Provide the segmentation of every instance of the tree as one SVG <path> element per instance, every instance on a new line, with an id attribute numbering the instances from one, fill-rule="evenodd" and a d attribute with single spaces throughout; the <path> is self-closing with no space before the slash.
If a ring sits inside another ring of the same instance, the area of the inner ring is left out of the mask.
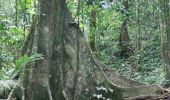
<path id="1" fill-rule="evenodd" d="M 90 23 L 90 28 L 89 39 L 89 43 L 92 50 L 93 51 L 95 52 L 96 50 L 95 39 L 96 41 L 95 37 L 96 25 L 96 18 L 97 20 L 96 15 L 96 10 L 94 9 L 97 9 L 93 7 L 91 12 Z"/>
<path id="2" fill-rule="evenodd" d="M 166 37 L 165 35 L 164 39 L 163 43 L 164 41 L 163 45 L 162 50 L 163 48 L 162 53 L 164 55 L 162 55 L 165 62 L 166 63 L 165 70 L 166 75 L 165 76 L 167 80 L 170 80 L 170 54 L 169 56 L 170 52 L 169 54 L 170 46 L 170 28 L 169 30 L 170 22 L 170 8 L 168 4 L 170 3 L 169 0 L 163 0 L 165 1 L 161 1 L 159 2 L 163 5 L 161 5 L 162 11 L 165 12 L 161 14 L 164 14 L 162 16 L 162 20 L 165 25 L 165 31 Z"/>
<path id="3" fill-rule="evenodd" d="M 122 56 L 127 57 L 131 55 L 133 51 L 132 48 L 131 44 L 130 43 L 130 38 L 128 34 L 128 26 L 129 18 L 126 16 L 127 17 L 122 24 L 120 30 L 119 42 L 118 46 L 120 49 L 120 53 L 119 51 L 120 54 L 118 55 Z M 127 11 L 129 7 L 128 4 L 128 0 L 123 0 L 124 8 L 122 8 L 122 10 L 125 14 L 126 15 L 127 15 Z"/>
<path id="4" fill-rule="evenodd" d="M 90 100 L 88 99 L 94 100 L 100 97 L 96 93 L 101 93 L 105 98 L 109 98 L 112 100 L 124 100 L 122 99 L 131 100 L 137 98 L 144 98 L 148 99 L 156 97 L 161 94 L 164 94 L 166 91 L 162 87 L 155 85 L 147 86 L 143 86 L 144 84 L 134 81 L 127 79 L 120 75 L 116 70 L 110 69 L 106 66 L 101 63 L 92 53 L 90 47 L 85 38 L 78 25 L 74 22 L 68 9 L 67 9 L 65 0 L 40 0 L 40 13 L 37 17 L 31 28 L 29 36 L 32 38 L 27 39 L 26 44 L 27 44 L 26 49 L 23 50 L 24 54 L 31 55 L 35 53 L 42 54 L 44 55 L 44 59 L 35 62 L 27 65 L 24 69 L 20 77 L 19 82 L 19 87 L 15 88 L 11 93 L 13 96 L 23 100 Z M 17 90 L 21 90 L 21 93 L 16 93 Z M 8 100 L 12 100 L 9 95 Z M 143 94 L 145 96 L 139 96 Z"/>

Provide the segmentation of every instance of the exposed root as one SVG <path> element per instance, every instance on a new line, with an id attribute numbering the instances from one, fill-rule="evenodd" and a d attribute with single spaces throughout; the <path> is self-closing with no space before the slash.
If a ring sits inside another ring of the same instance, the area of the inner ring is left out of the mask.
<path id="1" fill-rule="evenodd" d="M 47 85 L 47 90 L 49 98 L 49 100 L 53 100 L 53 99 L 52 95 L 51 90 L 48 82 Z"/>
<path id="2" fill-rule="evenodd" d="M 125 100 L 169 100 L 169 96 L 166 94 L 160 96 L 156 95 L 145 95 L 137 96 L 133 97 L 125 98 Z"/>

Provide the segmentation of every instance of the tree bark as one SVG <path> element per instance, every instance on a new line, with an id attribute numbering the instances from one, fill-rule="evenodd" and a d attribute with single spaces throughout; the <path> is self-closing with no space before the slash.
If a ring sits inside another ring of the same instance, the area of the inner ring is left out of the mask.
<path id="1" fill-rule="evenodd" d="M 96 10 L 95 9 L 97 8 L 92 8 L 90 19 L 90 31 L 88 36 L 89 38 L 89 44 L 90 46 L 92 51 L 95 52 L 96 52 L 96 44 L 95 43 L 96 39 L 95 36 L 96 38 L 95 32 L 96 34 Z"/>
<path id="2" fill-rule="evenodd" d="M 170 27 L 169 29 L 170 23 L 170 8 L 168 4 L 170 3 L 170 1 L 168 0 L 161 1 L 161 0 L 160 1 L 162 10 L 164 13 L 162 13 L 163 15 L 162 14 L 162 19 L 165 25 L 165 32 L 166 36 L 164 38 L 165 41 L 162 46 L 163 46 L 162 49 L 162 53 L 163 59 L 166 65 L 165 66 L 165 75 L 166 73 L 165 78 L 170 81 L 170 51 L 169 53 L 170 49 Z"/>
<path id="3" fill-rule="evenodd" d="M 122 29 L 120 31 L 119 42 L 118 46 L 120 50 L 119 52 L 119 56 L 125 57 L 129 57 L 133 52 L 133 50 L 130 42 L 130 38 L 128 32 L 128 23 L 129 19 L 127 17 L 122 24 L 120 29 Z M 123 3 L 125 8 L 123 8 L 127 11 L 129 7 L 128 6 L 128 0 L 123 0 Z"/>

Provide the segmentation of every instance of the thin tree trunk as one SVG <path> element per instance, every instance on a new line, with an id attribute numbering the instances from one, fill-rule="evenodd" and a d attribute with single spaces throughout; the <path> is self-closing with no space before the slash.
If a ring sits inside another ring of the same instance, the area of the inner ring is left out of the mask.
<path id="1" fill-rule="evenodd" d="M 135 64 L 136 68 L 140 68 L 138 67 L 139 65 L 139 60 L 138 62 L 139 57 L 138 59 L 139 56 L 137 55 L 140 55 L 141 45 L 141 38 L 140 40 L 141 34 L 141 27 L 140 23 L 141 25 L 140 12 L 141 14 L 140 9 L 140 1 L 136 0 L 136 11 L 137 9 L 136 14 L 137 18 L 136 25 L 138 26 L 137 29 L 136 33 L 137 32 L 136 34 L 136 38 L 135 51 L 135 57 L 136 55 Z"/>
<path id="2" fill-rule="evenodd" d="M 141 39 L 140 41 L 141 33 L 141 27 L 140 23 L 141 25 L 140 12 L 141 14 L 140 7 L 140 1 L 138 1 L 137 6 L 137 23 L 138 27 L 137 36 L 136 48 L 138 52 L 140 51 L 141 47 L 141 42 L 140 44 Z"/>
<path id="3" fill-rule="evenodd" d="M 170 23 L 170 8 L 168 4 L 169 4 L 169 0 L 163 0 L 165 1 L 160 1 L 161 5 L 162 3 L 161 7 L 163 12 L 164 12 L 162 18 L 163 21 L 165 25 L 165 29 L 166 37 L 164 40 L 167 42 L 163 43 L 162 51 L 162 55 L 166 65 L 165 66 L 165 75 L 166 73 L 165 78 L 168 80 L 170 80 L 170 51 L 169 53 L 170 49 L 170 27 L 169 29 Z"/>
<path id="4" fill-rule="evenodd" d="M 95 52 L 96 52 L 96 44 L 95 43 L 96 39 L 95 36 L 96 38 L 95 32 L 96 34 L 96 13 L 97 15 L 95 8 L 93 8 L 91 12 L 90 21 L 90 30 L 88 38 L 89 36 L 89 43 L 92 51 Z"/>
<path id="5" fill-rule="evenodd" d="M 17 0 L 15 0 L 15 25 L 17 28 L 18 24 L 18 4 Z"/>

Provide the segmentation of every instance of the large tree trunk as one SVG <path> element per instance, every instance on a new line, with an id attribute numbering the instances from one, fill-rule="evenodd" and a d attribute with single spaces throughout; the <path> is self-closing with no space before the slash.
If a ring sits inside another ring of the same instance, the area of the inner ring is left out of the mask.
<path id="1" fill-rule="evenodd" d="M 149 86 L 141 86 L 145 84 L 143 84 L 135 81 L 129 80 L 120 75 L 117 71 L 110 69 L 106 66 L 100 63 L 100 62 L 92 53 L 89 45 L 80 29 L 77 25 L 72 18 L 70 13 L 68 9 L 67 9 L 63 0 L 41 0 L 40 5 L 40 16 L 39 16 L 35 26 L 35 31 L 31 34 L 31 38 L 28 43 L 27 49 L 25 51 L 26 54 L 31 55 L 34 53 L 40 53 L 44 55 L 44 59 L 35 62 L 26 66 L 24 71 L 19 80 L 20 88 L 22 92 L 22 96 L 18 99 L 27 100 L 97 100 L 97 94 L 101 93 L 105 97 L 115 100 L 131 99 L 130 97 L 138 98 L 136 96 L 144 95 L 144 97 L 148 97 L 147 95 L 160 95 L 164 93 L 164 89 L 159 86 L 155 85 Z M 77 48 L 77 42 L 79 43 L 79 48 Z M 79 64 L 77 64 L 78 58 L 79 58 Z M 77 39 L 79 35 L 79 40 L 77 41 Z M 7 100 L 12 100 L 11 98 Z"/>

